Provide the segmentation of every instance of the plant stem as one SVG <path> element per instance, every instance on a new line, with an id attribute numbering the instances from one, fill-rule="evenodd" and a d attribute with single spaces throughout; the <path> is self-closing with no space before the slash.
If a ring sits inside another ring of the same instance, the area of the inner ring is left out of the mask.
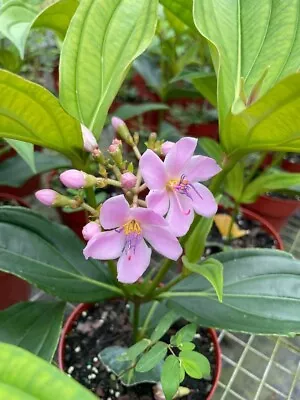
<path id="1" fill-rule="evenodd" d="M 185 279 L 186 277 L 190 275 L 190 273 L 182 273 L 176 276 L 176 277 L 163 287 L 158 289 L 156 293 L 156 295 L 158 295 L 160 294 L 168 291 L 178 283 Z"/>
<path id="2" fill-rule="evenodd" d="M 238 214 L 239 212 L 240 207 L 240 203 L 239 202 L 235 202 L 235 205 L 231 216 L 231 220 L 227 235 L 227 241 L 230 242 L 232 238 L 232 229 L 235 222 Z"/>
<path id="3" fill-rule="evenodd" d="M 85 203 L 82 203 L 80 206 L 94 216 L 98 216 L 98 212 L 95 209 L 89 205 Z"/>
<path id="4" fill-rule="evenodd" d="M 85 189 L 84 188 L 85 192 L 88 205 L 92 207 L 94 210 L 97 206 L 97 204 L 94 189 L 93 187 L 90 187 Z"/>
<path id="5" fill-rule="evenodd" d="M 151 307 L 149 311 L 142 327 L 139 333 L 138 338 L 140 341 L 145 335 L 152 317 L 155 311 L 159 304 L 159 302 L 158 301 L 154 301 L 152 306 Z"/>
<path id="6" fill-rule="evenodd" d="M 221 191 L 221 187 L 228 173 L 233 169 L 236 164 L 242 157 L 242 155 L 237 154 L 233 157 L 228 159 L 224 166 L 223 167 L 222 171 L 215 177 L 210 185 L 209 189 L 214 195 L 214 196 L 218 195 Z"/>
<path id="7" fill-rule="evenodd" d="M 117 278 L 117 270 L 115 262 L 112 260 L 108 260 L 107 263 L 112 277 L 115 281 Z"/>
<path id="8" fill-rule="evenodd" d="M 134 302 L 134 308 L 133 325 L 133 330 L 134 342 L 135 344 L 138 340 L 139 332 L 139 326 L 140 308 L 140 303 L 138 302 Z"/>
<path id="9" fill-rule="evenodd" d="M 265 159 L 267 153 L 265 152 L 264 151 L 253 165 L 249 175 L 248 176 L 246 180 L 245 178 L 244 189 L 246 188 L 246 187 L 251 181 L 259 169 L 262 165 Z"/>
<path id="10" fill-rule="evenodd" d="M 145 296 L 146 297 L 148 298 L 152 296 L 155 290 L 159 285 L 160 284 L 172 265 L 173 264 L 173 260 L 166 259 L 163 264 L 159 271 L 155 277 L 150 285 L 149 289 Z"/>

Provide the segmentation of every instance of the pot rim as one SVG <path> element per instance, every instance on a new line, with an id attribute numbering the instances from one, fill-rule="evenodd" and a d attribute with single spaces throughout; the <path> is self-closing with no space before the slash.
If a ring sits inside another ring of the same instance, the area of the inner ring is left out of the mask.
<path id="1" fill-rule="evenodd" d="M 65 373 L 64 365 L 65 343 L 65 338 L 72 328 L 73 322 L 79 317 L 82 312 L 87 310 L 95 304 L 93 303 L 81 303 L 76 306 L 65 322 L 61 335 L 59 343 L 58 352 L 58 365 L 61 370 Z M 215 354 L 216 367 L 215 374 L 213 381 L 212 387 L 208 395 L 206 400 L 211 400 L 217 388 L 218 383 L 221 375 L 222 363 L 221 348 L 219 343 L 217 334 L 215 330 L 211 328 L 207 328 L 214 346 Z"/>
<path id="2" fill-rule="evenodd" d="M 0 191 L 0 200 L 12 200 L 16 201 L 19 205 L 27 208 L 31 208 L 28 203 L 21 198 L 22 197 L 17 196 L 7 193 L 1 193 Z"/>

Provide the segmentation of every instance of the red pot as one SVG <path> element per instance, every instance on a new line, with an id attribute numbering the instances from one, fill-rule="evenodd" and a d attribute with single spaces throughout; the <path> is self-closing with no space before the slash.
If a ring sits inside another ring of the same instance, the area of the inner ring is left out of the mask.
<path id="1" fill-rule="evenodd" d="M 0 272 L 0 311 L 15 304 L 22 301 L 28 301 L 30 294 L 30 285 L 25 281 L 13 275 L 4 272 Z M 6 193 L 0 193 L 0 201 L 8 201 L 13 200 L 23 207 L 30 208 L 29 205 L 20 198 Z"/>
<path id="2" fill-rule="evenodd" d="M 282 162 L 281 167 L 285 170 L 294 173 L 300 173 L 300 164 L 298 163 L 293 163 L 286 159 L 285 158 Z"/>
<path id="3" fill-rule="evenodd" d="M 285 199 L 273 198 L 269 196 L 260 196 L 255 203 L 243 205 L 248 209 L 252 210 L 256 212 L 261 216 L 262 216 L 279 232 L 282 227 L 286 224 L 289 217 L 295 213 L 300 206 L 300 201 L 294 200 Z"/>
<path id="4" fill-rule="evenodd" d="M 63 371 L 65 371 L 64 366 L 64 355 L 66 343 L 65 342 L 66 337 L 71 330 L 74 322 L 78 319 L 82 312 L 88 310 L 93 304 L 85 304 L 83 303 L 78 305 L 70 315 L 67 320 L 64 326 L 61 336 L 58 349 L 58 362 L 59 368 Z M 216 371 L 212 387 L 210 392 L 206 400 L 211 400 L 214 394 L 217 387 L 218 382 L 220 378 L 222 364 L 221 351 L 220 345 L 219 345 L 217 336 L 216 331 L 212 329 L 208 329 L 210 335 L 213 343 L 216 357 Z"/>
<path id="5" fill-rule="evenodd" d="M 271 222 L 267 219 L 256 213 L 248 209 L 243 207 L 241 210 L 244 216 L 249 219 L 259 221 L 262 226 L 264 230 L 268 233 L 274 238 L 276 242 L 276 246 L 278 250 L 284 250 L 284 248 L 282 240 L 278 232 Z"/>
<path id="6" fill-rule="evenodd" d="M 188 127 L 188 132 L 187 130 L 186 136 L 191 136 L 196 138 L 207 137 L 208 137 L 216 141 L 220 140 L 219 139 L 218 127 L 218 123 L 206 123 L 208 124 L 203 124 L 197 125 L 193 124 Z"/>
<path id="7" fill-rule="evenodd" d="M 19 197 L 25 197 L 30 195 L 38 190 L 40 186 L 40 177 L 41 176 L 37 175 L 31 178 L 20 187 L 0 186 L 0 191 L 6 193 Z"/>
<path id="8" fill-rule="evenodd" d="M 153 102 L 161 102 L 161 101 L 160 97 L 149 88 L 148 87 L 144 79 L 139 74 L 135 74 L 132 79 L 132 83 L 135 87 L 139 96 L 140 97 L 145 100 Z"/>

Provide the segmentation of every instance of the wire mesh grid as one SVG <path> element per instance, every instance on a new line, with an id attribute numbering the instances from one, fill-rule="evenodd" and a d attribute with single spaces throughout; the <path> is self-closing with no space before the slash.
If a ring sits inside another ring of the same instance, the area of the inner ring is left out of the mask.
<path id="1" fill-rule="evenodd" d="M 221 344 L 222 352 L 223 370 L 217 391 L 213 400 L 300 400 L 300 337 L 290 338 L 283 338 L 260 336 L 232 333 L 221 331 L 219 337 L 219 343 Z M 300 258 L 300 213 L 291 219 L 288 224 L 281 233 L 283 238 L 286 250 L 292 253 L 295 257 Z"/>

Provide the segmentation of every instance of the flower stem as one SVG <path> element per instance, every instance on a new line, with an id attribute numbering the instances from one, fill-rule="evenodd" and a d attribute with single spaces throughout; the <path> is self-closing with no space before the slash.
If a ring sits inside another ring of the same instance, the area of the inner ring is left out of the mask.
<path id="1" fill-rule="evenodd" d="M 158 289 L 156 293 L 156 295 L 158 295 L 160 294 L 168 291 L 178 283 L 185 279 L 186 277 L 190 275 L 190 273 L 182 273 L 178 275 L 172 280 L 167 284 L 161 288 Z"/>
<path id="2" fill-rule="evenodd" d="M 95 209 L 89 205 L 85 203 L 82 203 L 80 206 L 94 216 L 98 216 L 98 212 Z"/>
<path id="3" fill-rule="evenodd" d="M 256 173 L 262 165 L 265 159 L 267 153 L 265 152 L 263 152 L 259 157 L 252 167 L 250 173 L 246 179 L 245 178 L 244 189 L 248 185 L 256 174 Z"/>
<path id="4" fill-rule="evenodd" d="M 141 340 L 145 335 L 152 317 L 156 309 L 160 303 L 158 301 L 154 301 L 149 311 L 142 327 L 138 335 L 138 339 Z"/>
<path id="5" fill-rule="evenodd" d="M 172 265 L 174 260 L 166 259 L 163 264 L 159 271 L 155 277 L 150 285 L 149 289 L 145 296 L 146 297 L 148 298 L 152 296 L 155 290 L 159 285 L 160 284 Z"/>
<path id="6" fill-rule="evenodd" d="M 139 326 L 140 308 L 140 303 L 138 302 L 134 302 L 134 307 L 133 324 L 133 334 L 134 342 L 135 344 L 138 340 L 139 332 Z"/>
<path id="7" fill-rule="evenodd" d="M 94 210 L 97 206 L 97 204 L 94 189 L 93 187 L 89 187 L 84 189 L 85 191 L 87 201 L 88 205 L 92 207 Z"/>

